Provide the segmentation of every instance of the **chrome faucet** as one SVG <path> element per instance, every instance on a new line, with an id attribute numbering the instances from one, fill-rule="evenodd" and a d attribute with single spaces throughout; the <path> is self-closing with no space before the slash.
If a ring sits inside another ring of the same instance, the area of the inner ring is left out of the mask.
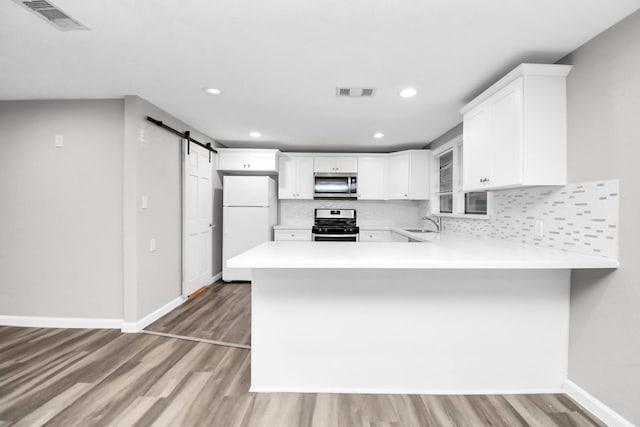
<path id="1" fill-rule="evenodd" d="M 433 223 L 436 227 L 436 231 L 439 232 L 441 231 L 441 218 L 437 216 L 433 217 L 427 216 L 422 217 L 423 222 L 424 221 L 429 221 Z"/>

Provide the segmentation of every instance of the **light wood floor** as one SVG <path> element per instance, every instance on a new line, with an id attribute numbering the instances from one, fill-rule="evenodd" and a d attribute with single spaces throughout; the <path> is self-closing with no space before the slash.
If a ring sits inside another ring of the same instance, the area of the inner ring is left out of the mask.
<path id="1" fill-rule="evenodd" d="M 201 294 L 192 300 L 186 302 L 147 327 L 145 330 L 225 342 L 244 345 L 250 345 L 251 292 L 250 283 L 244 282 L 227 283 L 219 281 L 210 286 Z"/>
<path id="2" fill-rule="evenodd" d="M 473 396 L 306 394 L 249 393 L 250 373 L 250 351 L 246 350 L 142 334 L 123 334 L 115 330 L 48 329 L 0 327 L 0 426 L 116 426 L 272 426 L 276 427 L 335 426 L 355 427 L 360 426 L 586 426 L 601 425 L 564 395 L 505 395 Z"/>

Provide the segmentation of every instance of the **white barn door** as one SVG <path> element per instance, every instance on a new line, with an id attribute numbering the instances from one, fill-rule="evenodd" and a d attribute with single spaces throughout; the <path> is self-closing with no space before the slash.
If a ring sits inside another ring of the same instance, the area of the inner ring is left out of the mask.
<path id="1" fill-rule="evenodd" d="M 186 297 L 203 286 L 208 285 L 212 282 L 212 265 L 213 261 L 212 246 L 213 212 L 212 166 L 215 162 L 214 153 L 211 153 L 211 163 L 209 159 L 209 151 L 193 143 L 188 147 L 187 140 L 183 140 L 183 273 L 182 296 Z"/>

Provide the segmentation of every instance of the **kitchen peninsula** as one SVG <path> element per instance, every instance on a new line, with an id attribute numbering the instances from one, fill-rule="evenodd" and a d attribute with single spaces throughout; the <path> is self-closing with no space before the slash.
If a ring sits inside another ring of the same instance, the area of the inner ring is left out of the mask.
<path id="1" fill-rule="evenodd" d="M 570 269 L 617 268 L 618 261 L 492 239 L 482 239 L 444 234 L 436 239 L 422 243 L 268 242 L 228 260 L 230 267 L 253 268 L 251 390 L 258 392 L 443 393 L 519 393 L 560 391 L 567 374 Z"/>

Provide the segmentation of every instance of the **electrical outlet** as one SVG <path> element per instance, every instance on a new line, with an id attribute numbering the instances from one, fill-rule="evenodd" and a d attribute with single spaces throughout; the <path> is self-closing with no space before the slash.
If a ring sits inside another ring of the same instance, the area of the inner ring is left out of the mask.
<path id="1" fill-rule="evenodd" d="M 538 237 L 543 237 L 544 235 L 544 221 L 542 220 L 536 220 L 535 223 L 535 236 Z"/>
<path id="2" fill-rule="evenodd" d="M 153 238 L 149 240 L 151 241 L 150 242 L 149 246 L 150 252 L 152 252 L 156 251 L 156 240 L 157 239 Z"/>
<path id="3" fill-rule="evenodd" d="M 55 135 L 55 147 L 57 147 L 59 148 L 64 146 L 64 139 L 63 135 Z"/>

